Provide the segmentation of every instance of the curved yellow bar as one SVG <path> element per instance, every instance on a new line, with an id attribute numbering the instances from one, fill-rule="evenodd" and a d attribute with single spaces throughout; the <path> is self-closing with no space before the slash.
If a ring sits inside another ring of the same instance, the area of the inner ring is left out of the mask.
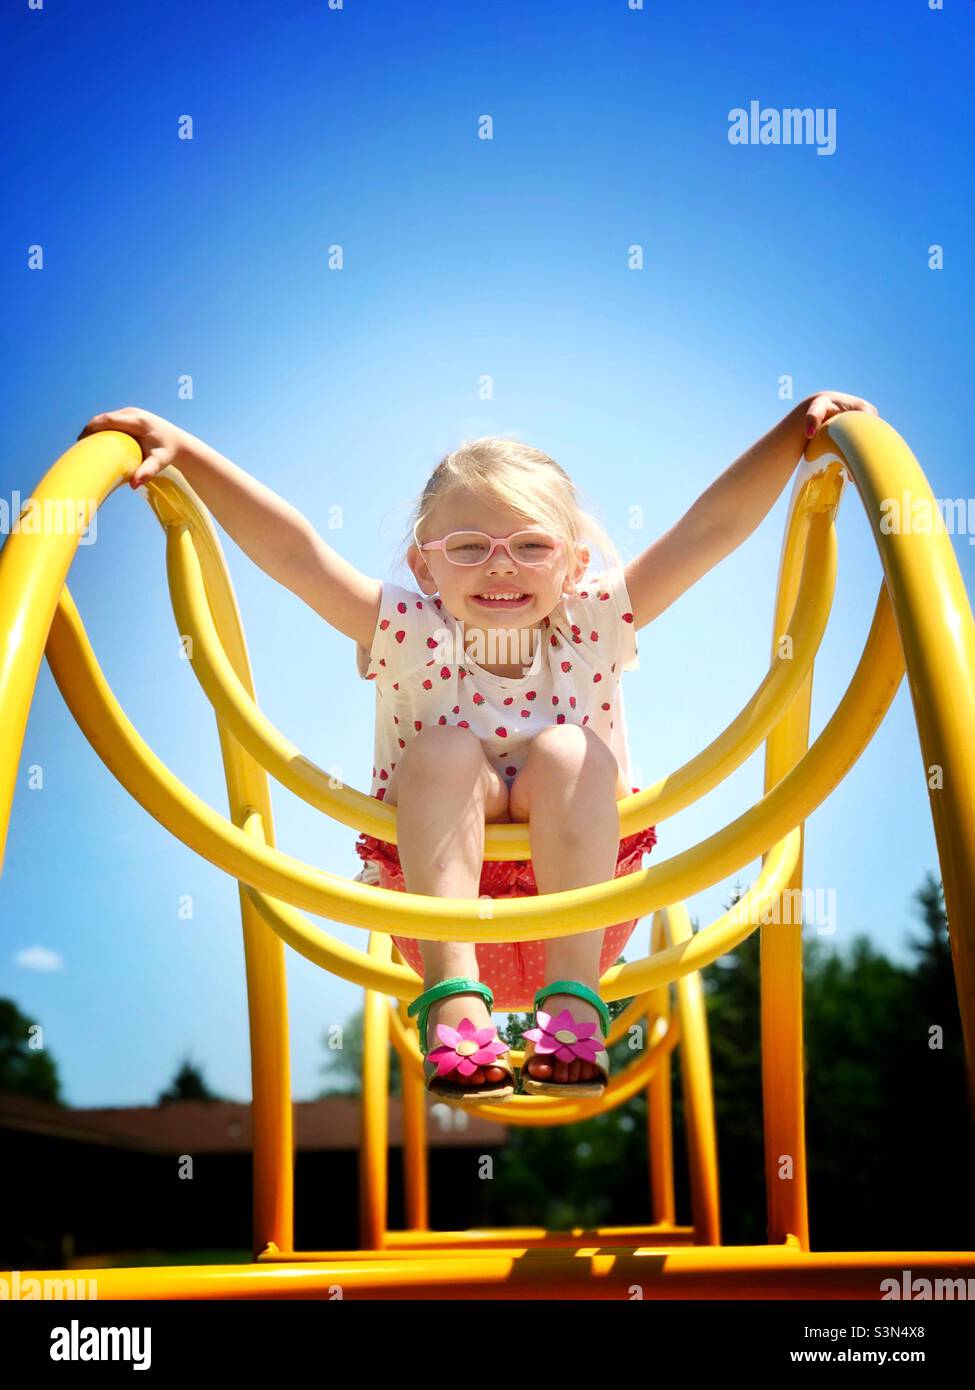
<path id="1" fill-rule="evenodd" d="M 178 838 L 240 882 L 334 920 L 424 940 L 487 941 L 548 939 L 568 935 L 639 917 L 720 881 L 785 837 L 820 804 L 857 759 L 885 713 L 902 674 L 901 651 L 883 590 L 861 660 L 838 709 L 802 761 L 765 797 L 736 820 L 697 845 L 656 866 L 602 884 L 534 897 L 492 901 L 492 920 L 483 918 L 484 902 L 396 892 L 343 879 L 253 841 L 194 794 L 161 763 L 127 719 L 97 663 L 66 585 L 49 632 L 48 661 L 66 703 L 99 756 L 135 799 Z"/>
<path id="2" fill-rule="evenodd" d="M 0 550 L 0 872 L 3 866 L 10 811 L 29 709 L 51 621 L 77 545 L 102 502 L 130 475 L 142 460 L 141 450 L 134 438 L 113 431 L 79 441 L 57 460 L 36 487 Z M 23 529 L 29 515 L 44 517 L 45 512 L 65 518 L 62 528 Z"/>
<path id="3" fill-rule="evenodd" d="M 210 610 L 191 522 L 167 523 L 167 565 L 174 612 L 181 637 L 189 639 L 188 650 L 193 669 L 218 718 L 265 769 L 294 794 L 342 823 L 397 844 L 395 808 L 341 785 L 281 735 L 248 694 L 225 655 Z M 815 515 L 806 540 L 800 592 L 789 624 L 776 643 L 770 668 L 754 695 L 723 733 L 678 770 L 619 803 L 621 837 L 673 816 L 720 783 L 752 754 L 787 708 L 812 665 L 828 620 L 835 577 L 835 537 L 830 510 Z M 530 842 L 525 824 L 493 824 L 486 826 L 484 859 L 530 859 Z M 194 513 L 187 498 L 183 498 L 184 509 Z"/>
<path id="4" fill-rule="evenodd" d="M 834 450 L 850 472 L 875 535 L 906 666 L 943 879 L 945 904 L 964 1039 L 971 1113 L 975 1116 L 975 871 L 975 623 L 950 536 L 936 524 L 932 533 L 890 524 L 896 515 L 890 503 L 897 502 L 901 519 L 921 507 L 935 522 L 941 516 L 932 489 L 908 445 L 887 422 L 861 412 L 847 412 L 833 418 L 808 449 L 812 467 Z"/>

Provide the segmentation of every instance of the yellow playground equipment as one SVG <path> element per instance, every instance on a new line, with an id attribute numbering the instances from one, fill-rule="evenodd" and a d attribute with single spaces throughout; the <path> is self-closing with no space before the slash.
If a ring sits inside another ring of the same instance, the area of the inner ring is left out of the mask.
<path id="1" fill-rule="evenodd" d="M 227 782 L 229 818 L 204 803 L 160 762 L 129 721 L 102 674 L 65 581 L 77 543 L 98 507 L 142 462 L 138 443 L 124 432 L 100 431 L 74 444 L 46 473 L 0 553 L 0 857 L 3 851 L 27 718 L 42 654 L 83 733 L 121 784 L 170 832 L 239 882 L 250 1018 L 254 1127 L 252 1263 L 234 1265 L 99 1270 L 99 1298 L 660 1298 L 880 1298 L 882 1279 L 974 1277 L 973 1251 L 824 1253 L 809 1250 L 804 1137 L 801 910 L 804 821 L 838 785 L 881 723 L 906 666 L 939 852 L 972 1106 L 975 1084 L 975 623 L 946 529 L 888 526 L 884 499 L 903 499 L 940 517 L 929 485 L 910 449 L 887 422 L 853 411 L 829 421 L 796 474 L 780 562 L 770 665 L 753 696 L 720 736 L 681 768 L 620 803 L 621 835 L 661 822 L 704 796 L 766 740 L 764 796 L 744 814 L 693 847 L 647 869 L 592 887 L 495 903 L 490 922 L 473 902 L 395 892 L 342 878 L 288 856 L 274 846 L 267 774 L 342 824 L 396 842 L 396 808 L 331 780 L 277 731 L 257 706 L 238 609 L 212 519 L 179 472 L 169 467 L 147 484 L 148 499 L 165 532 L 168 576 L 178 632 L 189 637 L 192 666 L 215 711 Z M 651 955 L 607 970 L 600 983 L 604 1000 L 633 999 L 613 1025 L 612 1041 L 635 1022 L 645 1024 L 646 1047 L 596 1101 L 521 1095 L 466 1108 L 505 1125 L 556 1126 L 609 1111 L 646 1089 L 652 1224 L 562 1231 L 531 1228 L 430 1231 L 427 1212 L 426 1096 L 415 1024 L 405 1010 L 423 984 L 392 947 L 391 936 L 479 941 L 548 939 L 651 914 Z M 293 1248 L 293 1151 L 284 944 L 366 990 L 359 1250 L 297 1251 Z M 768 1243 L 749 1247 L 722 1246 L 709 1053 L 699 971 L 757 930 L 761 930 L 761 1016 Z M 866 508 L 884 570 L 873 620 L 859 664 L 836 711 L 809 747 L 811 673 L 832 603 L 836 563 L 835 516 L 848 475 Z M 407 1229 L 386 1229 L 389 1038 L 402 1058 Z M 687 1123 L 692 1225 L 675 1224 L 669 1056 L 678 1046 Z M 684 900 L 760 857 L 763 869 L 744 899 L 706 928 L 692 932 Z M 527 825 L 490 824 L 485 834 L 487 859 L 529 858 Z M 367 951 L 341 943 L 299 910 L 369 930 Z M 70 512 L 74 526 L 48 526 L 43 518 Z M 55 1276 L 55 1271 L 21 1271 L 21 1278 Z"/>

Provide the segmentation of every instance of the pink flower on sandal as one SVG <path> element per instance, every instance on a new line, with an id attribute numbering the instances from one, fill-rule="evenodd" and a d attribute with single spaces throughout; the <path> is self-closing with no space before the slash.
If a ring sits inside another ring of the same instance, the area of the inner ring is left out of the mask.
<path id="1" fill-rule="evenodd" d="M 524 1032 L 523 1037 L 535 1043 L 535 1055 L 542 1056 L 554 1055 L 557 1060 L 569 1062 L 575 1059 L 595 1063 L 598 1054 L 603 1051 L 605 1045 L 601 1036 L 594 1037 L 598 1028 L 598 1022 L 582 1022 L 575 1019 L 568 1008 L 564 1008 L 556 1017 L 540 1009 L 535 1012 L 539 1025 Z"/>
<path id="2" fill-rule="evenodd" d="M 497 1035 L 497 1030 L 492 1026 L 476 1028 L 471 1019 L 464 1017 L 456 1029 L 444 1023 L 437 1024 L 436 1032 L 442 1043 L 430 1051 L 426 1060 L 436 1063 L 436 1075 L 443 1078 L 456 1070 L 462 1077 L 468 1078 L 480 1067 L 488 1067 L 495 1064 L 498 1057 L 508 1051 L 508 1047 Z"/>

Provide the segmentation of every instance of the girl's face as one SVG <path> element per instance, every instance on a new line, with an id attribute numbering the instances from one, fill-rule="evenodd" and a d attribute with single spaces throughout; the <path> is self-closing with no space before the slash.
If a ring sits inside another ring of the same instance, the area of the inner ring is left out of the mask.
<path id="1" fill-rule="evenodd" d="M 518 564 L 502 546 L 495 546 L 493 553 L 476 565 L 459 565 L 449 560 L 442 550 L 422 550 L 411 545 L 407 559 L 422 591 L 429 596 L 438 592 L 451 615 L 469 627 L 490 629 L 537 627 L 585 572 L 589 554 L 585 547 L 578 548 L 582 558 L 576 563 L 567 542 L 542 564 Z M 438 540 L 455 531 L 474 530 L 505 538 L 525 529 L 549 530 L 543 522 L 534 521 L 498 503 L 489 502 L 466 493 L 454 493 L 438 503 L 421 532 L 421 541 Z M 502 591 L 525 596 L 520 602 L 492 603 L 477 596 Z"/>

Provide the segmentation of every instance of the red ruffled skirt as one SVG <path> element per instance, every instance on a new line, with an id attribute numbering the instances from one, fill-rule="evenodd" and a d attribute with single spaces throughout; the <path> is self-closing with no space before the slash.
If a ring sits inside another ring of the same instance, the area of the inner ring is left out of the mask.
<path id="1" fill-rule="evenodd" d="M 493 990 L 495 1010 L 508 1011 L 522 1007 L 546 981 L 544 940 L 521 942 L 479 943 L 475 946 L 479 978 Z M 538 895 L 531 860 L 483 862 L 478 895 L 504 899 Z M 407 891 L 396 845 L 362 833 L 354 846 L 360 859 L 377 861 L 380 887 L 398 891 Z M 644 853 L 649 853 L 657 842 L 655 826 L 621 839 L 614 877 L 640 871 Z M 636 927 L 638 918 L 605 927 L 599 967 L 602 974 L 615 963 Z M 407 963 L 422 977 L 424 970 L 419 941 L 393 935 L 393 941 Z"/>

